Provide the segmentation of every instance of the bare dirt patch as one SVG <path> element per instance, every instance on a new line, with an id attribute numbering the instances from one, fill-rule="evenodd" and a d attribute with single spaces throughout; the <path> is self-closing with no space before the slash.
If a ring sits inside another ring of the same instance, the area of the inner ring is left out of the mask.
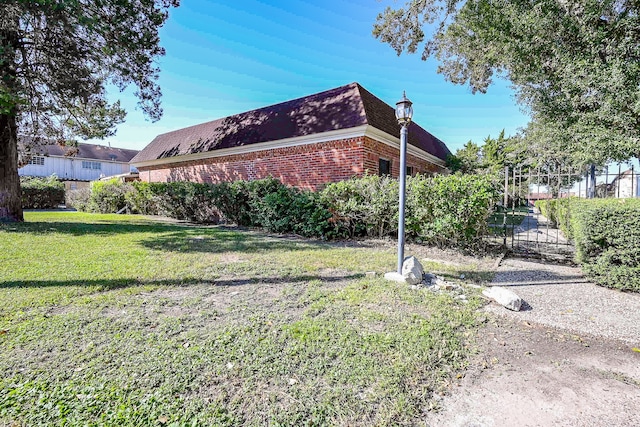
<path id="1" fill-rule="evenodd" d="M 428 414 L 427 424 L 431 426 L 475 427 L 528 426 L 559 426 L 576 427 L 599 426 L 629 427 L 640 425 L 640 354 L 634 348 L 640 347 L 638 329 L 640 325 L 639 296 L 598 287 L 586 280 L 578 268 L 522 260 L 508 259 L 501 264 L 493 281 L 494 285 L 509 287 L 527 302 L 525 311 L 513 312 L 496 305 L 487 305 L 488 324 L 478 335 L 479 353 L 474 359 L 468 372 L 440 403 L 442 411 Z"/>
<path id="2" fill-rule="evenodd" d="M 576 427 L 601 426 L 632 427 L 640 424 L 640 355 L 619 341 L 603 339 L 586 339 L 562 330 L 502 318 L 490 322 L 480 334 L 480 351 L 467 374 L 441 403 L 443 409 L 437 413 L 431 413 L 427 419 L 427 425 L 434 426 L 470 427 L 533 426 L 567 426 Z"/>

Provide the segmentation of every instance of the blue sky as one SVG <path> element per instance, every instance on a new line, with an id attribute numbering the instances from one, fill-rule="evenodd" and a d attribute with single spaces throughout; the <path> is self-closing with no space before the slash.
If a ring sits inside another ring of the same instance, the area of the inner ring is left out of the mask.
<path id="1" fill-rule="evenodd" d="M 472 95 L 468 88 L 447 83 L 436 71 L 437 64 L 434 60 L 422 61 L 419 54 L 397 56 L 393 50 L 372 36 L 372 29 L 376 16 L 388 5 L 399 5 L 403 2 L 369 0 L 306 2 L 296 0 L 263 2 L 242 0 L 234 1 L 183 0 L 179 8 L 171 10 L 169 19 L 161 32 L 161 42 L 167 53 L 159 62 L 162 71 L 159 82 L 163 91 L 164 116 L 159 122 L 151 123 L 137 110 L 133 90 L 109 94 L 114 99 L 121 99 L 129 114 L 115 136 L 108 139 L 115 147 L 142 149 L 158 134 L 199 123 L 300 97 L 357 81 L 368 90 L 392 106 L 401 97 L 403 89 L 414 103 L 414 121 L 444 141 L 453 152 L 469 140 L 480 142 L 489 135 L 496 136 L 504 127 L 509 135 L 527 124 L 528 118 L 521 113 L 506 82 L 498 80 L 485 95 Z"/>

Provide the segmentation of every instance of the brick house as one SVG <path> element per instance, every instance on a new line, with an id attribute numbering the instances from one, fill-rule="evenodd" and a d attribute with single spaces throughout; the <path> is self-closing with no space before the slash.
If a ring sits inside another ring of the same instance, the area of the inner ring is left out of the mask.
<path id="1" fill-rule="evenodd" d="M 356 82 L 331 90 L 159 135 L 130 161 L 138 169 L 141 180 L 149 182 L 187 181 L 200 182 L 214 182 L 259 179 L 272 176 L 289 185 L 315 190 L 326 184 L 365 174 L 389 174 L 397 178 L 399 171 L 399 140 L 400 128 L 396 121 L 393 108 L 373 95 Z M 450 151 L 443 142 L 416 124 L 410 123 L 407 156 L 407 169 L 410 174 L 446 173 L 445 160 Z"/>

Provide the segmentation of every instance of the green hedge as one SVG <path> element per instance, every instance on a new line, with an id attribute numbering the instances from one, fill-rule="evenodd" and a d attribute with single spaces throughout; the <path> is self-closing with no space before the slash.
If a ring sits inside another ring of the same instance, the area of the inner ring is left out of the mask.
<path id="1" fill-rule="evenodd" d="M 91 188 L 88 186 L 72 190 L 67 191 L 65 195 L 65 201 L 66 207 L 75 209 L 79 211 L 89 211 L 89 205 L 91 197 Z"/>
<path id="2" fill-rule="evenodd" d="M 583 271 L 594 281 L 603 286 L 629 291 L 640 292 L 640 199 L 585 199 L 571 198 L 567 199 L 537 201 L 536 205 L 545 216 L 559 227 L 567 237 L 574 242 L 576 249 L 576 261 L 583 267 Z"/>
<path id="3" fill-rule="evenodd" d="M 405 218 L 405 231 L 408 239 L 432 245 L 443 246 L 469 247 L 480 242 L 487 229 L 487 219 L 496 200 L 497 194 L 490 179 L 486 176 L 464 175 L 456 175 L 428 177 L 418 175 L 407 179 L 407 188 Z M 396 180 L 386 177 L 366 176 L 328 185 L 320 195 L 333 215 L 333 221 L 339 224 L 352 236 L 362 236 L 379 237 L 397 234 L 398 212 L 398 184 Z"/>
<path id="4" fill-rule="evenodd" d="M 127 204 L 125 195 L 132 190 L 131 184 L 122 183 L 117 178 L 105 181 L 95 181 L 91 183 L 91 194 L 88 203 L 87 209 L 93 212 L 104 213 L 114 213 L 127 208 Z"/>
<path id="5" fill-rule="evenodd" d="M 406 222 L 406 228 L 409 235 L 422 242 L 443 247 L 452 246 L 467 247 L 479 242 L 488 234 L 488 220 L 498 196 L 490 177 L 477 175 L 457 175 L 446 176 L 439 175 L 432 178 L 414 177 L 408 180 L 408 188 Z"/>
<path id="6" fill-rule="evenodd" d="M 95 183 L 86 209 L 95 212 L 115 212 L 124 208 L 129 212 L 165 216 L 195 222 L 217 222 L 221 220 L 243 226 L 260 227 L 276 233 L 295 233 L 305 236 L 329 239 L 344 237 L 380 237 L 397 234 L 398 210 L 398 182 L 388 177 L 366 176 L 328 185 L 324 190 L 315 193 L 288 187 L 273 178 L 251 181 L 238 181 L 230 183 L 204 184 L 182 182 L 168 183 L 141 183 L 125 184 L 115 181 Z M 407 178 L 406 231 L 408 239 L 441 246 L 468 247 L 480 241 L 486 230 L 487 222 L 496 194 L 489 179 L 485 177 L 465 175 L 451 175 L 432 178 L 419 176 Z"/>
<path id="7" fill-rule="evenodd" d="M 555 223 L 555 211 L 556 199 L 548 199 L 544 200 L 539 200 L 534 203 L 534 206 L 539 209 L 540 213 L 553 223 Z"/>
<path id="8" fill-rule="evenodd" d="M 627 291 L 640 292 L 640 199 L 597 199 L 576 201 L 571 204 L 571 231 L 576 248 L 576 260 L 581 263 L 586 274 L 600 285 Z"/>
<path id="9" fill-rule="evenodd" d="M 561 229 L 569 239 L 572 235 L 571 228 L 570 208 L 571 204 L 579 201 L 581 199 L 575 198 L 563 198 L 561 199 L 555 199 L 539 200 L 535 202 L 535 207 L 539 209 L 542 215 L 543 215 L 550 221 L 553 226 Z"/>
<path id="10" fill-rule="evenodd" d="M 22 209 L 53 209 L 65 203 L 65 193 L 64 184 L 58 180 L 57 176 L 53 175 L 52 176 L 43 178 L 35 177 L 21 177 L 22 201 Z"/>
<path id="11" fill-rule="evenodd" d="M 332 238 L 341 235 L 337 226 L 328 220 L 333 217 L 321 200 L 318 194 L 287 187 L 274 178 L 260 180 L 213 184 L 183 182 L 161 183 L 146 183 L 142 182 L 122 183 L 117 180 L 103 181 L 93 183 L 88 201 L 84 203 L 77 202 L 79 210 L 102 213 L 115 212 L 123 209 L 127 212 L 149 215 L 162 215 L 177 219 L 200 223 L 217 223 L 222 220 L 242 226 L 260 227 L 272 232 L 283 233 L 294 233 L 310 237 Z"/>
<path id="12" fill-rule="evenodd" d="M 398 199 L 399 189 L 397 181 L 387 176 L 383 177 L 368 175 L 361 178 L 355 178 L 330 184 L 321 192 L 320 197 L 332 214 L 331 221 L 335 224 L 350 237 L 382 237 L 397 232 L 398 212 Z"/>

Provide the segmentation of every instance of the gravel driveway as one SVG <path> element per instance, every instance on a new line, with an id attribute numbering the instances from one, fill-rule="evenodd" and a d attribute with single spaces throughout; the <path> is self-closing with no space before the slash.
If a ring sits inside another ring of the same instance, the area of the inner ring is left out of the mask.
<path id="1" fill-rule="evenodd" d="M 577 334 L 615 339 L 640 348 L 640 294 L 626 293 L 597 286 L 584 278 L 579 268 L 517 259 L 505 259 L 501 264 L 492 285 L 508 287 L 526 301 L 528 306 L 521 312 L 512 312 L 493 304 L 488 306 L 487 310 L 499 315 L 571 331 Z"/>
<path id="2" fill-rule="evenodd" d="M 640 340 L 640 295 L 602 288 L 588 282 L 578 268 L 505 258 L 500 265 L 492 285 L 509 287 L 526 301 L 525 310 L 513 312 L 495 304 L 488 305 L 485 310 L 492 314 L 478 340 L 479 352 L 467 373 L 441 401 L 441 411 L 428 414 L 425 421 L 428 426 L 465 427 L 542 427 L 547 426 L 578 427 L 640 427 Z"/>

